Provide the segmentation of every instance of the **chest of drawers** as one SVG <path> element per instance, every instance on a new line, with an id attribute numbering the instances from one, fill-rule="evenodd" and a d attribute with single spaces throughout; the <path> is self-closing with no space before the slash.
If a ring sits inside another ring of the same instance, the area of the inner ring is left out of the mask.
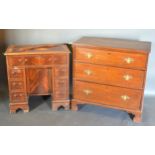
<path id="1" fill-rule="evenodd" d="M 69 109 L 70 104 L 69 99 L 69 55 L 70 53 L 68 49 L 65 45 L 33 45 L 31 46 L 10 46 L 5 53 L 7 61 L 8 82 L 9 86 L 10 106 L 10 112 L 16 112 L 17 109 L 21 109 L 25 112 L 29 112 L 29 107 L 28 102 L 29 96 L 36 95 L 52 95 L 52 110 L 57 110 L 62 105 L 65 109 Z"/>
<path id="2" fill-rule="evenodd" d="M 143 108 L 143 100 L 148 59 L 149 51 L 150 53 L 151 43 L 147 42 L 133 41 L 127 40 L 104 38 L 84 37 L 73 43 L 73 98 L 71 104 L 72 110 L 78 110 L 77 104 L 95 104 L 95 105 L 124 110 L 134 115 L 134 122 L 141 122 L 141 116 Z"/>

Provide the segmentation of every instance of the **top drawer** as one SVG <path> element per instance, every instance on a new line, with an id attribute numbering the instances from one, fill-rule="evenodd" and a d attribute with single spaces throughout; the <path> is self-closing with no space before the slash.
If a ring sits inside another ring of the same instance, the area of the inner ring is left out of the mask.
<path id="1" fill-rule="evenodd" d="M 22 56 L 9 56 L 8 58 L 8 62 L 10 66 L 23 66 L 25 63 L 25 58 Z"/>
<path id="2" fill-rule="evenodd" d="M 10 66 L 18 66 L 31 65 L 29 66 L 38 65 L 50 65 L 55 64 L 53 65 L 66 64 L 67 62 L 67 55 L 63 54 L 53 54 L 49 55 L 33 55 L 17 56 L 9 56 L 8 58 L 8 62 Z"/>
<path id="3" fill-rule="evenodd" d="M 123 67 L 128 68 L 132 68 L 145 70 L 147 61 L 147 55 L 143 54 L 135 53 L 115 52 L 103 50 L 90 49 L 86 48 L 76 48 L 75 56 L 75 60 L 82 62 L 92 63 L 94 64 L 107 65 Z"/>

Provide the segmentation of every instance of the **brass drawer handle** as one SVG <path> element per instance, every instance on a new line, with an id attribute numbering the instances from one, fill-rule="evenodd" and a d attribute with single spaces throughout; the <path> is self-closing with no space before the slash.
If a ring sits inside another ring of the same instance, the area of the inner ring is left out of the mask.
<path id="1" fill-rule="evenodd" d="M 13 97 L 17 97 L 17 94 L 14 94 Z"/>
<path id="2" fill-rule="evenodd" d="M 86 56 L 88 59 L 92 58 L 94 56 L 90 53 L 87 53 Z"/>
<path id="3" fill-rule="evenodd" d="M 87 89 L 82 91 L 87 95 L 93 94 L 92 93 L 92 91 Z"/>
<path id="4" fill-rule="evenodd" d="M 84 73 L 88 75 L 91 75 L 92 73 L 92 71 L 90 70 L 84 70 Z"/>
<path id="5" fill-rule="evenodd" d="M 121 98 L 122 100 L 126 101 L 130 99 L 130 97 L 126 95 L 122 95 Z"/>
<path id="6" fill-rule="evenodd" d="M 127 74 L 128 75 L 124 75 L 123 78 L 127 81 L 132 79 L 133 77 L 132 76 Z"/>
<path id="7" fill-rule="evenodd" d="M 20 58 L 19 57 L 18 62 L 22 62 L 22 58 Z"/>
<path id="8" fill-rule="evenodd" d="M 21 73 L 21 70 L 12 70 L 12 74 Z"/>
<path id="9" fill-rule="evenodd" d="M 17 73 L 21 73 L 21 70 L 16 70 Z"/>
<path id="10" fill-rule="evenodd" d="M 16 84 L 16 82 L 13 82 L 13 86 L 17 85 Z"/>
<path id="11" fill-rule="evenodd" d="M 24 61 L 27 62 L 28 60 L 26 57 Z"/>
<path id="12" fill-rule="evenodd" d="M 20 93 L 19 96 L 22 97 L 24 95 Z"/>
<path id="13" fill-rule="evenodd" d="M 128 64 L 132 63 L 133 61 L 134 63 L 134 59 L 129 57 L 125 58 L 124 61 Z"/>

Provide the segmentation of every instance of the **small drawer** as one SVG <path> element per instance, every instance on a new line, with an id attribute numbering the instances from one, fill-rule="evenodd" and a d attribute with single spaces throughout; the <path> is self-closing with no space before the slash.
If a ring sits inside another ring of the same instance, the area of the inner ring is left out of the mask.
<path id="1" fill-rule="evenodd" d="M 55 76 L 58 78 L 65 78 L 69 76 L 69 72 L 67 67 L 65 66 L 63 67 L 56 67 L 55 70 Z"/>
<path id="2" fill-rule="evenodd" d="M 80 80 L 92 82 L 103 84 L 107 84 L 111 85 L 124 87 L 129 88 L 140 89 L 144 88 L 144 83 L 145 71 L 139 70 L 126 69 L 122 68 L 106 66 L 95 65 L 83 63 L 75 63 L 75 71 L 74 75 L 75 79 Z"/>
<path id="3" fill-rule="evenodd" d="M 53 56 L 53 62 L 55 65 L 60 64 L 66 64 L 67 62 L 67 55 L 63 54 L 56 54 L 54 55 Z"/>
<path id="4" fill-rule="evenodd" d="M 126 68 L 132 68 L 145 70 L 146 68 L 147 59 L 147 55 L 143 54 L 135 53 L 117 52 L 108 51 L 104 50 L 100 50 L 84 48 L 76 48 L 75 58 L 77 61 L 90 63 L 104 65 L 118 66 Z"/>
<path id="5" fill-rule="evenodd" d="M 33 56 L 27 56 L 25 59 L 25 65 L 34 65 L 38 64 L 39 60 L 39 57 Z"/>
<path id="6" fill-rule="evenodd" d="M 66 79 L 62 79 L 60 80 L 55 80 L 55 89 L 58 90 L 62 91 L 66 91 L 68 87 L 68 80 Z"/>
<path id="7" fill-rule="evenodd" d="M 8 58 L 8 62 L 10 66 L 23 66 L 25 64 L 24 59 L 24 57 L 22 56 L 9 56 Z"/>
<path id="8" fill-rule="evenodd" d="M 10 81 L 10 87 L 11 91 L 21 91 L 25 89 L 24 82 L 22 81 Z"/>
<path id="9" fill-rule="evenodd" d="M 9 69 L 9 77 L 12 78 L 23 78 L 24 74 L 24 69 L 21 69 L 18 68 L 14 69 Z"/>
<path id="10" fill-rule="evenodd" d="M 75 81 L 74 84 L 74 93 L 73 95 L 75 99 L 81 100 L 87 102 L 93 103 L 97 103 L 101 105 L 106 105 L 118 107 L 123 108 L 133 109 L 135 110 L 140 109 L 140 104 L 142 95 L 142 91 L 138 90 L 134 90 L 125 88 L 109 86 L 107 85 L 103 85 L 91 83 L 85 82 Z"/>
<path id="11" fill-rule="evenodd" d="M 63 100 L 68 99 L 68 95 L 65 91 L 63 92 L 56 91 L 54 94 L 54 99 L 57 100 Z"/>
<path id="12" fill-rule="evenodd" d="M 19 102 L 25 102 L 27 99 L 26 94 L 22 92 L 14 92 L 10 94 L 10 102 L 14 102 L 12 103 Z"/>

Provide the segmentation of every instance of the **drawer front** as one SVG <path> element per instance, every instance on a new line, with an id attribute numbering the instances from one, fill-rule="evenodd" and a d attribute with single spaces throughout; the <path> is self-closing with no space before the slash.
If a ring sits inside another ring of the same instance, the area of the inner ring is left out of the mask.
<path id="1" fill-rule="evenodd" d="M 16 79 L 19 78 L 17 79 L 22 78 L 24 77 L 24 69 L 21 69 L 17 68 L 15 69 L 9 69 L 9 76 L 10 78 L 14 78 Z"/>
<path id="2" fill-rule="evenodd" d="M 67 87 L 68 80 L 66 79 L 62 79 L 60 80 L 55 80 L 55 88 L 61 91 L 66 91 L 68 86 Z"/>
<path id="3" fill-rule="evenodd" d="M 40 63 L 44 65 L 52 65 L 53 63 L 53 56 L 51 55 L 50 55 L 43 56 L 43 59 L 41 59 Z"/>
<path id="4" fill-rule="evenodd" d="M 68 99 L 68 97 L 65 92 L 57 91 L 56 91 L 54 95 L 54 99 L 57 100 L 63 100 Z"/>
<path id="5" fill-rule="evenodd" d="M 11 91 L 20 91 L 25 90 L 24 82 L 20 80 L 21 81 L 10 81 L 10 85 L 9 83 Z"/>
<path id="6" fill-rule="evenodd" d="M 54 98 L 57 99 L 68 99 L 69 97 L 69 88 L 68 79 L 61 79 L 59 80 L 55 80 L 54 87 Z"/>
<path id="7" fill-rule="evenodd" d="M 74 90 L 74 98 L 80 100 L 84 101 L 89 102 L 107 105 L 123 108 L 135 109 L 139 109 L 140 107 L 140 103 L 142 94 L 140 90 L 133 90 L 124 88 L 108 86 L 104 85 L 95 84 L 84 82 L 75 81 Z"/>
<path id="8" fill-rule="evenodd" d="M 10 66 L 23 66 L 25 62 L 24 60 L 26 59 L 22 56 L 11 56 L 9 57 L 8 58 L 8 62 Z"/>
<path id="9" fill-rule="evenodd" d="M 55 64 L 55 65 L 59 64 L 57 65 L 62 64 L 66 64 L 67 62 L 67 55 L 63 54 L 54 54 L 50 55 L 39 55 L 23 56 L 14 56 L 8 57 L 8 61 L 9 65 L 13 66 L 17 66 L 32 65 L 50 65 Z"/>
<path id="10" fill-rule="evenodd" d="M 40 61 L 40 58 L 42 57 L 38 56 L 27 56 L 25 59 L 26 63 L 25 61 L 25 65 L 38 65 Z"/>
<path id="11" fill-rule="evenodd" d="M 144 79 L 145 73 L 145 71 L 135 70 L 130 69 L 126 69 L 114 67 L 103 66 L 95 65 L 80 63 L 76 63 L 75 66 L 75 79 L 76 79 L 93 82 L 97 83 L 106 84 L 131 88 L 139 89 L 143 88 Z"/>
<path id="12" fill-rule="evenodd" d="M 53 63 L 53 59 L 51 55 L 34 55 L 32 56 L 27 56 L 25 59 L 25 65 L 33 65 L 31 66 L 36 65 L 52 65 Z"/>
<path id="13" fill-rule="evenodd" d="M 10 94 L 10 102 L 14 103 L 19 102 L 25 102 L 27 98 L 25 93 L 21 92 L 14 92 Z"/>
<path id="14" fill-rule="evenodd" d="M 114 52 L 102 50 L 89 49 L 85 48 L 76 48 L 76 50 L 75 59 L 79 61 L 84 62 L 96 64 L 101 64 L 105 65 L 118 66 L 129 68 L 145 69 L 146 68 L 147 56 L 143 54 L 132 53 Z"/>
<path id="15" fill-rule="evenodd" d="M 56 67 L 55 70 L 55 76 L 58 78 L 67 78 L 69 76 L 69 72 L 67 66 L 63 66 L 65 67 Z"/>
<path id="16" fill-rule="evenodd" d="M 25 65 L 33 65 L 31 66 L 36 65 L 52 65 L 53 64 L 53 60 L 52 55 L 34 55 L 32 56 L 27 56 L 25 59 Z"/>
<path id="17" fill-rule="evenodd" d="M 54 54 L 53 57 L 53 62 L 55 65 L 60 64 L 67 64 L 67 55 L 65 54 Z"/>

